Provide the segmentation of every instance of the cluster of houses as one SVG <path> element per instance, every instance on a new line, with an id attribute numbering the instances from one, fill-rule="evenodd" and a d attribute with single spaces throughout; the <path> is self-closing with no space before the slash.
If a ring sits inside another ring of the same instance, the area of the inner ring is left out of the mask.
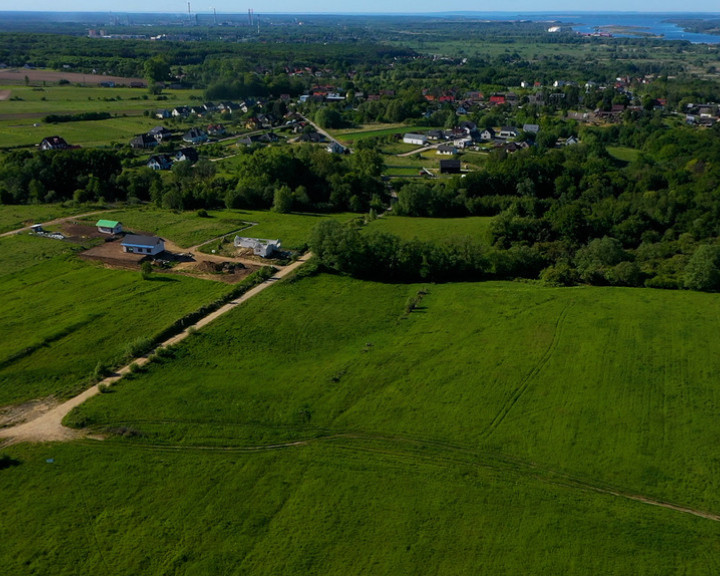
<path id="1" fill-rule="evenodd" d="M 462 121 L 458 127 L 447 130 L 430 130 L 424 133 L 408 133 L 403 136 L 403 143 L 419 146 L 429 146 L 439 142 L 447 142 L 435 147 L 439 155 L 453 155 L 460 151 L 474 146 L 480 143 L 501 145 L 524 134 L 535 136 L 541 130 L 538 124 L 524 124 L 522 128 L 511 126 L 505 126 L 496 130 L 492 128 L 479 129 L 475 123 L 468 121 Z"/>
<path id="2" fill-rule="evenodd" d="M 147 161 L 146 166 L 154 170 L 170 170 L 175 163 L 188 161 L 192 164 L 198 161 L 199 157 L 197 150 L 191 147 L 184 147 L 172 154 L 160 154 L 152 155 Z"/>
<path id="3" fill-rule="evenodd" d="M 685 112 L 685 116 L 687 124 L 710 127 L 720 120 L 720 106 L 716 103 L 705 103 L 703 104 L 687 104 Z"/>
<path id="4" fill-rule="evenodd" d="M 191 106 L 184 105 L 169 109 L 160 109 L 155 112 L 155 117 L 159 119 L 178 118 L 187 118 L 191 116 L 203 117 L 212 114 L 218 114 L 228 115 L 238 111 L 243 114 L 248 112 L 250 104 L 243 102 L 238 103 L 229 101 L 216 104 L 212 102 L 207 102 L 203 104 Z"/>

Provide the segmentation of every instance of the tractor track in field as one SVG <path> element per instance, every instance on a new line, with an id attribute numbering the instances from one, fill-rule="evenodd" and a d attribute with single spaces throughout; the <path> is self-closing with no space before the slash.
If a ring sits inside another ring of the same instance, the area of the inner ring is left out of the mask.
<path id="1" fill-rule="evenodd" d="M 572 303 L 570 303 L 563 308 L 556 321 L 552 341 L 539 360 L 536 364 L 525 376 L 512 395 L 496 415 L 490 423 L 483 434 L 484 439 L 490 437 L 501 424 L 511 410 L 525 393 L 534 379 L 542 370 L 553 355 L 561 336 L 565 320 Z"/>
<path id="2" fill-rule="evenodd" d="M 514 474 L 521 477 L 528 477 L 556 487 L 595 493 L 623 499 L 713 521 L 720 522 L 719 514 L 647 495 L 599 481 L 582 478 L 506 454 L 491 450 L 478 449 L 435 440 L 403 435 L 388 435 L 358 432 L 344 432 L 334 433 L 329 432 L 304 439 L 258 445 L 232 446 L 180 444 L 147 444 L 139 442 L 121 444 L 123 449 L 162 453 L 223 453 L 252 454 L 307 447 L 316 444 L 331 444 L 333 448 L 347 452 L 368 454 L 391 459 L 399 466 L 416 464 L 420 461 L 426 464 L 444 468 L 451 466 L 475 467 Z M 86 438 L 80 441 L 89 446 L 98 447 L 99 443 Z M 104 444 L 109 448 L 118 448 L 118 444 Z"/>

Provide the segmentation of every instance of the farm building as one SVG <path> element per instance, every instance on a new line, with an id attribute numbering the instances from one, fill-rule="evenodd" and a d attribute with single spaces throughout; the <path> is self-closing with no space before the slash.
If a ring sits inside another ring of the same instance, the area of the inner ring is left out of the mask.
<path id="1" fill-rule="evenodd" d="M 119 222 L 110 220 L 100 219 L 96 224 L 99 232 L 105 234 L 117 234 L 122 232 L 122 224 Z"/>
<path id="2" fill-rule="evenodd" d="M 408 133 L 403 136 L 403 142 L 407 144 L 411 144 L 416 145 L 423 146 L 427 144 L 427 136 L 420 134 Z"/>
<path id="3" fill-rule="evenodd" d="M 157 255 L 165 250 L 164 244 L 164 240 L 158 237 L 135 235 L 127 235 L 121 243 L 124 252 L 140 254 Z"/>
<path id="4" fill-rule="evenodd" d="M 234 240 L 234 246 L 240 248 L 251 248 L 254 254 L 265 258 L 270 256 L 281 249 L 281 241 L 276 239 L 275 240 L 252 238 L 242 237 L 236 236 Z"/>

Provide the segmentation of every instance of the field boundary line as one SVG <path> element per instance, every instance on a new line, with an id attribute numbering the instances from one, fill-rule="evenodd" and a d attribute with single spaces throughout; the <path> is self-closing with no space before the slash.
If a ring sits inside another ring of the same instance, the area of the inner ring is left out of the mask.
<path id="1" fill-rule="evenodd" d="M 46 222 L 40 224 L 42 225 L 50 226 L 64 223 L 71 220 L 99 214 L 107 213 L 109 210 L 99 210 L 97 211 L 64 217 L 59 218 Z M 18 229 L 2 233 L 0 233 L 0 238 L 15 235 L 30 230 L 33 225 L 29 225 Z"/>

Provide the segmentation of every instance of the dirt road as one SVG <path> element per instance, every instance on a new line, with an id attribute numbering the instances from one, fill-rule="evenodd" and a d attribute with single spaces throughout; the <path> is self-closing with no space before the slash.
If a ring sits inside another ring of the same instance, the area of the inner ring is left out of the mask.
<path id="1" fill-rule="evenodd" d="M 145 356 L 134 359 L 111 376 L 107 378 L 73 398 L 52 408 L 48 411 L 27 422 L 0 430 L 0 445 L 8 445 L 23 442 L 67 441 L 87 436 L 87 432 L 71 429 L 63 426 L 62 421 L 69 412 L 100 392 L 101 387 L 112 385 L 129 372 L 131 364 L 144 365 L 149 359 Z M 307 253 L 302 258 L 278 271 L 274 276 L 253 288 L 237 299 L 232 301 L 200 320 L 177 335 L 170 338 L 159 345 L 156 349 L 172 346 L 187 338 L 190 333 L 207 325 L 235 308 L 296 270 L 306 262 L 312 255 Z"/>
<path id="2" fill-rule="evenodd" d="M 101 210 L 87 213 L 69 216 L 56 219 L 47 222 L 41 223 L 44 226 L 51 226 L 61 224 L 71 220 L 79 219 L 85 217 L 104 213 L 107 211 Z M 31 230 L 31 226 L 27 226 L 22 228 L 14 230 L 0 234 L 0 238 L 2 237 L 9 236 Z"/>

